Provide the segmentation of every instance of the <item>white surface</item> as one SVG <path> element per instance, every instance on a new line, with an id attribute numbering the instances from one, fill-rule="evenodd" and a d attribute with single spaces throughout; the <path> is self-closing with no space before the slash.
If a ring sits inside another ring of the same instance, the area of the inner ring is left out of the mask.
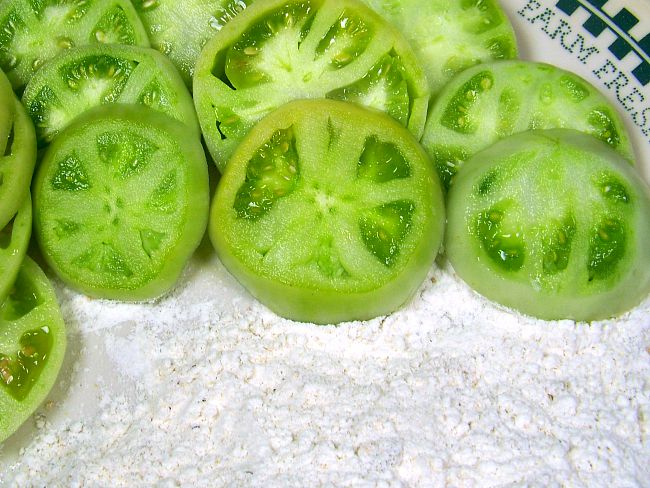
<path id="1" fill-rule="evenodd" d="M 133 305 L 94 301 L 57 286 L 69 330 L 69 353 L 57 388 L 40 412 L 0 449 L 0 486 L 49 486 L 334 486 L 648 486 L 650 478 L 650 299 L 618 320 L 593 323 L 543 322 L 503 310 L 474 294 L 447 269 L 435 269 L 409 305 L 393 315 L 368 322 L 319 327 L 283 321 L 252 300 L 219 263 L 205 242 L 173 294 L 154 305 Z M 527 1 L 507 1 L 525 57 L 554 62 L 594 81 L 593 69 L 554 47 L 548 35 L 516 13 Z M 647 168 L 648 140 L 637 130 L 636 147 Z M 616 92 L 603 87 L 604 92 L 614 101 Z"/>

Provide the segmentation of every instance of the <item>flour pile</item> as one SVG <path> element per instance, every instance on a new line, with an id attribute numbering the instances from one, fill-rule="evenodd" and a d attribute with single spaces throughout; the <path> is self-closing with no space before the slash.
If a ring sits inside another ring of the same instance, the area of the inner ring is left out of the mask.
<path id="1" fill-rule="evenodd" d="M 71 333 L 69 360 L 52 401 L 0 451 L 0 484 L 10 486 L 271 486 L 496 486 L 500 485 L 643 486 L 650 478 L 650 299 L 616 321 L 592 323 L 542 322 L 502 310 L 472 293 L 449 269 L 436 270 L 407 307 L 388 317 L 336 327 L 299 324 L 280 319 L 246 295 L 212 256 L 195 259 L 176 292 L 154 305 L 131 305 L 89 300 L 58 286 Z"/>

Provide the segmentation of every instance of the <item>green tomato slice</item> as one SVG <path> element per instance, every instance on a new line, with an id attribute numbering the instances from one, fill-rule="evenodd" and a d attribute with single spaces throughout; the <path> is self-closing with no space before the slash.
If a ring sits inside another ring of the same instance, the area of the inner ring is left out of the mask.
<path id="1" fill-rule="evenodd" d="M 80 116 L 54 140 L 45 153 L 33 186 L 35 233 L 45 258 L 55 272 L 71 287 L 95 297 L 133 301 L 154 298 L 165 292 L 175 283 L 187 261 L 198 245 L 205 231 L 209 207 L 207 163 L 200 142 L 185 124 L 144 106 L 111 104 L 93 109 Z"/>
<path id="2" fill-rule="evenodd" d="M 46 145 L 75 117 L 92 107 L 108 103 L 139 104 L 146 105 L 184 122 L 199 136 L 200 131 L 192 99 L 177 71 L 168 59 L 153 49 L 133 46 L 111 45 L 91 45 L 67 50 L 46 63 L 32 78 L 25 88 L 22 100 L 34 122 L 39 145 Z"/>
<path id="3" fill-rule="evenodd" d="M 634 161 L 634 153 L 624 124 L 616 109 L 597 89 L 575 74 L 550 65 L 524 61 L 503 61 L 476 66 L 461 73 L 448 84 L 434 104 L 428 118 L 422 143 L 434 162 L 444 186 L 448 189 L 463 162 L 480 150 L 509 135 L 524 131 L 538 129 L 569 128 L 590 134 L 602 140 L 618 151 L 630 161 Z"/>
<path id="4" fill-rule="evenodd" d="M 367 319 L 394 311 L 409 299 L 425 277 L 438 251 L 444 228 L 444 208 L 441 188 L 428 158 L 413 136 L 403 127 L 385 114 L 342 102 L 323 100 L 304 100 L 290 103 L 273 112 L 252 129 L 235 152 L 220 181 L 213 201 L 210 220 L 210 236 L 221 260 L 230 272 L 258 299 L 281 316 L 299 321 L 326 323 Z"/>
<path id="5" fill-rule="evenodd" d="M 65 355 L 66 343 L 66 335 L 65 326 L 52 288 L 47 278 L 41 270 L 30 258 L 26 256 L 10 293 L 0 304 L 0 444 L 23 424 L 45 399 L 55 382 Z"/>
<path id="6" fill-rule="evenodd" d="M 409 129 L 419 139 L 423 129 L 429 96 L 426 79 L 409 45 L 401 35 L 369 8 L 355 0 L 272 0 L 253 4 L 228 23 L 206 46 L 197 61 L 194 82 L 194 99 L 206 144 L 221 172 L 234 149 L 251 127 L 266 114 L 288 101 L 306 98 L 328 98 L 352 102 L 384 111 Z"/>
<path id="7" fill-rule="evenodd" d="M 0 66 L 7 74 L 15 90 L 20 91 L 43 64 L 58 53 L 71 47 L 92 44 L 119 44 L 149 46 L 147 34 L 131 2 L 127 0 L 4 0 L 0 5 Z"/>
<path id="8" fill-rule="evenodd" d="M 4 228 L 0 230 L 0 303 L 4 300 L 15 280 L 26 253 L 31 235 L 32 223 L 32 207 L 31 198 L 28 196 L 24 201 L 13 220 L 8 223 Z"/>
<path id="9" fill-rule="evenodd" d="M 502 140 L 475 155 L 462 166 L 448 195 L 447 255 L 457 274 L 479 293 L 497 302 L 542 319 L 596 320 L 615 316 L 637 305 L 650 291 L 650 190 L 630 164 L 611 147 L 591 136 L 569 129 L 523 132 Z"/>
<path id="10" fill-rule="evenodd" d="M 0 101 L 9 105 L 0 106 L 0 164 L 0 229 L 4 229 L 16 213 L 27 197 L 36 160 L 36 140 L 33 125 L 23 106 L 13 93 L 5 97 L 0 94 Z M 5 76 L 0 73 L 0 80 Z M 3 91 L 0 82 L 0 93 Z"/>
<path id="11" fill-rule="evenodd" d="M 515 34 L 507 16 L 496 0 L 363 0 L 400 30 L 409 42 L 424 68 L 432 95 L 434 98 L 455 74 L 476 64 L 517 57 L 517 46 Z"/>
<path id="12" fill-rule="evenodd" d="M 252 3 L 253 0 L 133 0 L 134 5 L 147 31 L 153 47 L 169 57 L 180 72 L 188 86 L 191 86 L 195 63 L 203 47 L 226 23 Z"/>

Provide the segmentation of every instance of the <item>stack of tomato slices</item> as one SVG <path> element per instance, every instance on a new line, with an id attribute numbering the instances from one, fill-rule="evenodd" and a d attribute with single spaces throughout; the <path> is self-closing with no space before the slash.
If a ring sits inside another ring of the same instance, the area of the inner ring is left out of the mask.
<path id="1" fill-rule="evenodd" d="M 128 301 L 154 300 L 171 290 L 207 230 L 222 263 L 255 297 L 282 317 L 321 325 L 368 319 L 393 312 L 412 298 L 441 252 L 471 288 L 502 305 L 542 319 L 594 320 L 615 316 L 637 305 L 650 291 L 650 190 L 634 169 L 634 152 L 620 115 L 594 87 L 574 74 L 548 65 L 518 60 L 513 28 L 495 0 L 366 0 L 188 0 L 128 0 L 69 2 L 6 0 L 0 3 L 0 239 L 0 442 L 14 431 L 44 399 L 56 379 L 65 351 L 65 326 L 49 282 L 27 252 L 33 222 L 40 260 L 69 287 L 94 298 Z M 201 139 L 221 176 L 210 205 L 208 166 Z"/>

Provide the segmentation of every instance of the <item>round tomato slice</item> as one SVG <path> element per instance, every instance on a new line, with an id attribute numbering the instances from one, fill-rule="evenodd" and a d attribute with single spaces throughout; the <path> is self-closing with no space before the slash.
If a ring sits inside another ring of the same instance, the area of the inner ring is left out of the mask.
<path id="1" fill-rule="evenodd" d="M 36 176 L 33 188 L 35 233 L 45 258 L 55 272 L 70 286 L 92 296 L 132 301 L 149 299 L 161 295 L 175 283 L 185 264 L 200 242 L 207 224 L 209 197 L 207 165 L 201 144 L 192 131 L 178 121 L 144 106 L 111 104 L 90 110 L 78 118 L 48 147 Z"/>
<path id="2" fill-rule="evenodd" d="M 36 160 L 36 140 L 33 125 L 23 106 L 9 88 L 9 83 L 0 71 L 0 102 L 7 105 L 0 105 L 0 229 L 4 229 L 14 216 L 27 197 Z"/>
<path id="3" fill-rule="evenodd" d="M 538 129 L 570 128 L 593 135 L 611 146 L 632 162 L 635 158 L 632 146 L 623 122 L 616 110 L 602 94 L 585 80 L 572 73 L 547 64 L 516 60 L 497 62 L 479 65 L 462 72 L 447 85 L 435 102 L 429 115 L 422 142 L 427 151 L 433 159 L 443 184 L 448 189 L 460 165 L 475 153 L 497 141 L 515 133 Z"/>
<path id="4" fill-rule="evenodd" d="M 369 318 L 394 311 L 409 299 L 427 274 L 439 248 L 443 232 L 444 211 L 441 187 L 428 158 L 413 136 L 394 120 L 384 114 L 347 103 L 323 100 L 305 100 L 290 103 L 273 112 L 252 129 L 235 152 L 217 188 L 210 217 L 210 236 L 223 263 L 252 294 L 281 316 L 300 321 L 326 323 Z"/>
<path id="5" fill-rule="evenodd" d="M 397 27 L 409 42 L 423 66 L 430 86 L 431 92 L 434 97 L 450 80 L 453 76 L 461 71 L 477 64 L 504 59 L 511 59 L 517 57 L 517 46 L 515 34 L 507 16 L 496 0 L 362 0 Z"/>
<path id="6" fill-rule="evenodd" d="M 147 31 L 153 47 L 169 57 L 180 72 L 188 86 L 191 86 L 195 63 L 204 45 L 223 28 L 225 24 L 250 4 L 254 0 L 133 0 L 134 5 Z"/>
<path id="7" fill-rule="evenodd" d="M 15 90 L 20 91 L 38 69 L 48 60 L 63 50 L 76 46 L 99 43 L 149 46 L 147 35 L 131 2 L 127 0 L 60 0 L 56 1 L 40 0 L 4 0 L 0 5 L 0 66 L 8 76 Z"/>
<path id="8" fill-rule="evenodd" d="M 90 45 L 67 50 L 47 62 L 29 81 L 22 96 L 22 100 L 34 122 L 39 145 L 46 145 L 76 116 L 93 107 L 107 103 L 142 104 L 160 111 L 185 123 L 199 136 L 200 131 L 192 99 L 177 71 L 168 59 L 153 49 L 118 45 Z"/>
<path id="9" fill-rule="evenodd" d="M 463 165 L 448 196 L 448 223 L 445 251 L 457 274 L 479 293 L 497 302 L 542 319 L 596 320 L 615 316 L 638 304 L 650 291 L 650 190 L 630 164 L 611 147 L 591 136 L 568 129 L 525 132 L 505 139 L 478 153 Z"/>
<path id="10" fill-rule="evenodd" d="M 272 0 L 254 3 L 225 25 L 219 33 L 206 45 L 197 61 L 194 82 L 194 99 L 202 129 L 209 151 L 221 171 L 236 146 L 255 123 L 275 108 L 291 100 L 309 98 L 327 98 L 352 102 L 384 111 L 410 130 L 419 140 L 424 126 L 429 96 L 427 81 L 418 61 L 407 42 L 395 29 L 368 7 L 355 0 Z"/>
<path id="11" fill-rule="evenodd" d="M 45 399 L 55 382 L 65 355 L 66 343 L 66 329 L 52 287 L 43 272 L 30 258 L 26 257 L 10 293 L 0 305 L 0 444 L 21 426 Z"/>
<path id="12" fill-rule="evenodd" d="M 32 205 L 31 198 L 28 196 L 12 221 L 0 231 L 0 303 L 4 300 L 14 282 L 27 251 L 27 249 L 31 235 L 32 223 Z"/>

